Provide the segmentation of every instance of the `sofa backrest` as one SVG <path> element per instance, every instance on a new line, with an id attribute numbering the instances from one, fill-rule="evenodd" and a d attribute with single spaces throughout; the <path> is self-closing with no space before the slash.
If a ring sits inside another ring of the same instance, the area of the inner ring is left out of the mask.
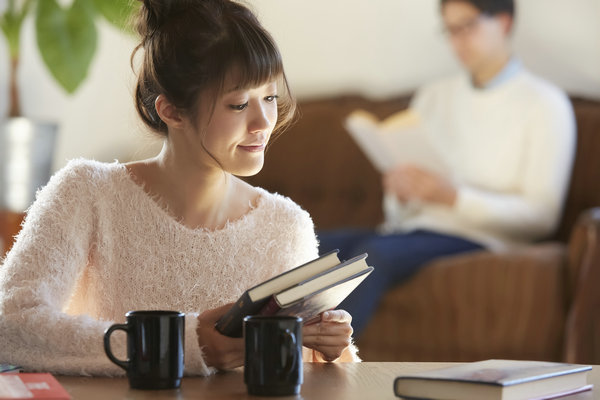
<path id="1" fill-rule="evenodd" d="M 600 205 L 600 101 L 594 101 L 572 98 L 577 124 L 577 151 L 570 184 L 561 222 L 556 235 L 559 240 L 566 242 L 577 219 L 583 211 Z"/>
<path id="2" fill-rule="evenodd" d="M 382 191 L 379 175 L 350 137 L 343 126 L 344 118 L 355 109 L 366 109 L 382 118 L 407 107 L 410 97 L 400 97 L 382 100 L 372 100 L 359 96 L 342 96 L 299 102 L 300 113 L 298 121 L 290 130 L 275 138 L 267 152 L 265 166 L 259 174 L 247 179 L 250 183 L 290 197 L 310 213 L 318 230 L 345 227 L 375 227 L 383 219 L 381 207 Z M 600 182 L 600 102 L 573 98 L 573 102 L 578 126 L 578 137 L 577 154 L 570 187 L 562 220 L 555 237 L 565 243 L 568 239 L 569 233 L 578 215 L 585 209 L 600 205 L 600 190 L 597 186 Z"/>

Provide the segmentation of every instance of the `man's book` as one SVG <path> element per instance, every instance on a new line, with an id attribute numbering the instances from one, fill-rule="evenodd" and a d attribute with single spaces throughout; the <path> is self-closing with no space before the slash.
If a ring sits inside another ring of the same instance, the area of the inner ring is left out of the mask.
<path id="1" fill-rule="evenodd" d="M 26 399 L 65 400 L 71 399 L 71 397 L 58 381 L 49 373 L 0 373 L 0 400 L 9 399 Z"/>
<path id="2" fill-rule="evenodd" d="M 401 164 L 409 164 L 417 166 L 435 173 L 446 174 L 446 167 L 442 155 L 424 129 L 419 117 L 413 110 L 409 109 L 398 113 L 382 121 L 378 120 L 376 116 L 364 110 L 356 110 L 345 119 L 345 126 L 350 135 L 379 172 L 384 173 Z"/>
<path id="3" fill-rule="evenodd" d="M 223 315 L 217 322 L 215 326 L 218 331 L 225 335 L 232 337 L 241 337 L 243 329 L 243 318 L 248 315 L 293 315 L 302 317 L 305 323 L 318 316 L 322 312 L 337 307 L 371 272 L 373 268 L 367 265 L 365 260 L 368 254 L 361 255 L 340 263 L 336 249 L 302 265 L 274 277 L 245 291 L 228 312 Z"/>
<path id="4" fill-rule="evenodd" d="M 587 385 L 587 373 L 593 368 L 590 366 L 549 362 L 510 360 L 488 360 L 457 365 L 440 369 L 396 377 L 394 384 L 394 391 L 396 396 L 408 399 L 454 399 L 473 400 L 486 399 L 495 400 L 546 399 L 559 397 L 591 389 L 592 385 Z"/>

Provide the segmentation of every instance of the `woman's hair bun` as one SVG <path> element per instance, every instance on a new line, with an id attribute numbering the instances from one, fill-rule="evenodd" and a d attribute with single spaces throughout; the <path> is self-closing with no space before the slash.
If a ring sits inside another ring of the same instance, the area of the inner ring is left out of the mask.
<path id="1" fill-rule="evenodd" d="M 196 120 L 202 93 L 206 94 L 206 99 L 215 99 L 222 94 L 226 77 L 235 70 L 236 87 L 245 88 L 258 86 L 280 78 L 282 85 L 278 86 L 278 119 L 276 130 L 282 129 L 289 124 L 294 113 L 295 103 L 289 92 L 280 53 L 272 37 L 264 28 L 253 13 L 242 2 L 230 0 L 143 0 L 137 18 L 137 26 L 141 41 L 132 53 L 132 60 L 138 50 L 143 49 L 135 95 L 136 107 L 144 123 L 151 129 L 162 134 L 168 134 L 168 128 L 157 112 L 155 102 L 159 95 L 164 95 L 169 102 L 191 119 Z"/>
<path id="2" fill-rule="evenodd" d="M 143 39 L 144 38 L 151 35 L 175 15 L 186 10 L 190 6 L 192 6 L 199 1 L 205 1 L 203 0 L 138 0 L 143 4 L 138 17 L 137 30 Z"/>

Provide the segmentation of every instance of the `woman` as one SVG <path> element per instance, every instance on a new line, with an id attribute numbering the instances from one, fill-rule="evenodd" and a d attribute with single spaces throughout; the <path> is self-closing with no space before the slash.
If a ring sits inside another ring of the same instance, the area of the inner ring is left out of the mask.
<path id="1" fill-rule="evenodd" d="M 228 0 L 144 0 L 137 25 L 142 41 L 135 50 L 144 49 L 136 92 L 136 107 L 145 125 L 165 138 L 161 153 L 154 158 L 127 164 L 74 160 L 55 175 L 41 192 L 29 211 L 21 233 L 0 270 L 0 362 L 22 365 L 25 369 L 71 374 L 121 374 L 121 370 L 106 358 L 101 344 L 104 330 L 131 309 L 174 309 L 186 312 L 186 374 L 208 375 L 216 370 L 243 365 L 243 340 L 221 336 L 214 328 L 215 322 L 247 287 L 317 257 L 317 244 L 310 216 L 289 199 L 249 185 L 237 177 L 255 174 L 263 167 L 264 153 L 272 132 L 285 128 L 294 114 L 294 101 L 290 96 L 278 49 L 272 39 L 246 7 Z M 304 327 L 305 358 L 315 361 L 358 360 L 351 339 L 350 315 L 341 309 L 323 313 L 320 323 Z M 114 348 L 124 353 L 125 339 L 117 336 Z"/>

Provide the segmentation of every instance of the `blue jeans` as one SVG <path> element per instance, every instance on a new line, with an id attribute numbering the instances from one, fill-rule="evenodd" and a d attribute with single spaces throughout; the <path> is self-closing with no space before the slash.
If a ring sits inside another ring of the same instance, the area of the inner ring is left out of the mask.
<path id="1" fill-rule="evenodd" d="M 368 253 L 367 263 L 374 267 L 374 271 L 340 304 L 339 308 L 348 311 L 353 317 L 352 324 L 356 337 L 358 337 L 375 311 L 380 299 L 389 288 L 397 285 L 404 281 L 417 271 L 419 267 L 438 257 L 482 249 L 481 245 L 461 238 L 425 231 L 418 231 L 402 234 L 380 235 L 372 231 L 362 230 L 340 230 L 340 231 L 318 232 L 321 255 L 333 249 L 340 249 L 339 256 L 342 261 L 363 253 Z"/>

